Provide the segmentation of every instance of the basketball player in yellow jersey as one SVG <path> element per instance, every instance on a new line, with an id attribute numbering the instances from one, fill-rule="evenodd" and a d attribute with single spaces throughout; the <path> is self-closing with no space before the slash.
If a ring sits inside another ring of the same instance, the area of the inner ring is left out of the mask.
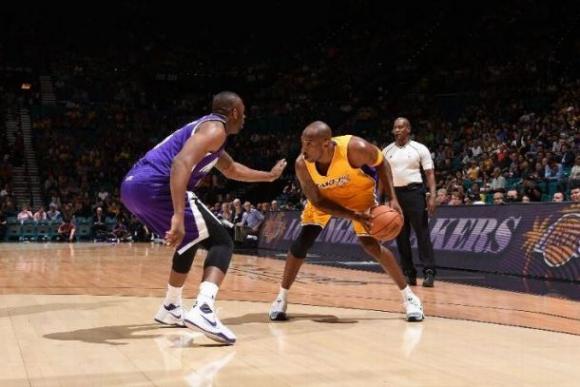
<path id="1" fill-rule="evenodd" d="M 422 303 L 408 286 L 393 254 L 367 233 L 372 221 L 369 210 L 378 204 L 375 194 L 376 188 L 376 181 L 372 175 L 378 175 L 383 193 L 390 197 L 390 206 L 401 213 L 393 186 L 390 167 L 379 149 L 361 138 L 354 136 L 345 136 L 333 137 L 330 127 L 322 121 L 316 121 L 306 127 L 301 136 L 302 150 L 295 163 L 296 174 L 308 201 L 301 218 L 302 226 L 299 236 L 292 244 L 288 253 L 279 294 L 271 307 L 269 315 L 271 320 L 286 320 L 287 294 L 296 277 L 309 249 L 332 216 L 351 219 L 355 231 L 364 250 L 378 261 L 394 280 L 401 291 L 408 321 L 421 321 L 424 317 Z"/>

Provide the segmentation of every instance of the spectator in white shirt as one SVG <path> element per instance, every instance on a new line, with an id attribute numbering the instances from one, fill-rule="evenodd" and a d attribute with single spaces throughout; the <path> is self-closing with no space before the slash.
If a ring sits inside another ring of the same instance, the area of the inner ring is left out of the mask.
<path id="1" fill-rule="evenodd" d="M 32 213 L 29 209 L 29 207 L 25 205 L 26 206 L 23 206 L 21 211 L 19 212 L 17 216 L 17 220 L 21 222 L 30 221 L 34 220 L 34 217 Z"/>
<path id="2" fill-rule="evenodd" d="M 34 220 L 37 221 L 42 221 L 47 220 L 47 214 L 44 208 L 44 206 L 40 206 L 37 212 L 35 212 L 34 216 Z"/>
<path id="3" fill-rule="evenodd" d="M 490 190 L 492 191 L 496 191 L 501 189 L 505 189 L 506 185 L 506 180 L 501 174 L 501 170 L 499 167 L 495 167 L 493 173 L 493 177 L 490 184 Z"/>

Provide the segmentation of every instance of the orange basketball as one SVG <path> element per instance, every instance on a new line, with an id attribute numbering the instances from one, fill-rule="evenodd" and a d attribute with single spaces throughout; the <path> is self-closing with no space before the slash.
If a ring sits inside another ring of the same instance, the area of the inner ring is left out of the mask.
<path id="1" fill-rule="evenodd" d="M 373 219 L 372 221 L 373 225 L 370 231 L 371 236 L 378 240 L 384 241 L 391 240 L 397 237 L 401 230 L 404 222 L 403 216 L 398 212 L 386 205 L 381 205 L 372 209 L 371 215 Z"/>

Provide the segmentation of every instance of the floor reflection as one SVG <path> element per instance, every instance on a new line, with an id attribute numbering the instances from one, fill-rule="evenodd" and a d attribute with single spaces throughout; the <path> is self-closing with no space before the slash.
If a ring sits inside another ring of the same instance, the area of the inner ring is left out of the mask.
<path id="1" fill-rule="evenodd" d="M 197 387 L 200 386 L 212 386 L 215 378 L 218 374 L 235 356 L 235 350 L 229 350 L 224 348 L 223 352 L 209 352 L 203 357 L 195 361 L 196 366 L 191 369 L 191 360 L 184 359 L 187 350 L 197 347 L 232 347 L 222 344 L 209 342 L 202 333 L 195 332 L 187 330 L 180 330 L 175 333 L 163 335 L 154 340 L 163 357 L 164 368 L 167 370 L 187 370 L 184 379 L 187 386 Z"/>

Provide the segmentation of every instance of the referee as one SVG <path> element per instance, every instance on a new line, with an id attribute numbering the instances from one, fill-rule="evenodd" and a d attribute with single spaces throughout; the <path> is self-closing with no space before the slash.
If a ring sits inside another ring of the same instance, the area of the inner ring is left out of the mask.
<path id="1" fill-rule="evenodd" d="M 391 167 L 396 194 L 404 216 L 404 225 L 396 240 L 401 259 L 401 265 L 409 285 L 417 285 L 417 272 L 413 261 L 410 240 L 410 230 L 412 226 L 416 233 L 420 260 L 423 264 L 424 287 L 433 287 L 436 273 L 434 255 L 428 224 L 428 214 L 433 216 L 436 206 L 436 186 L 434 174 L 434 165 L 429 150 L 423 144 L 410 140 L 411 125 L 408 119 L 401 117 L 394 120 L 393 133 L 395 141 L 382 150 Z M 426 192 L 421 172 L 422 167 L 426 176 L 429 193 Z"/>

